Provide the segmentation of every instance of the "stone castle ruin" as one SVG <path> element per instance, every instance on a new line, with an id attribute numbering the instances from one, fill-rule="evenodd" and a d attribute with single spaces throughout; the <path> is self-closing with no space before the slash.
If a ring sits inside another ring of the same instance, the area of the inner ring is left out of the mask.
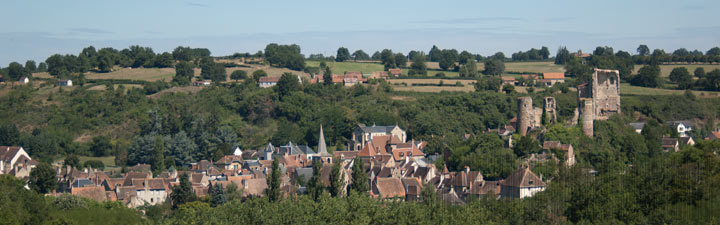
<path id="1" fill-rule="evenodd" d="M 586 136 L 593 136 L 593 128 L 595 120 L 607 120 L 611 115 L 620 113 L 621 109 L 620 105 L 619 84 L 619 70 L 614 70 L 594 69 L 591 82 L 579 85 L 577 88 L 578 92 L 578 106 L 579 116 L 582 120 L 583 132 Z"/>
<path id="2" fill-rule="evenodd" d="M 552 97 L 544 97 L 545 103 L 543 108 L 537 108 L 533 106 L 533 102 L 532 97 L 526 96 L 518 98 L 518 112 L 517 117 L 516 128 L 520 135 L 525 136 L 531 129 L 542 126 L 541 125 L 543 113 L 544 111 L 550 122 L 555 122 L 557 118 L 556 111 L 556 100 Z"/>

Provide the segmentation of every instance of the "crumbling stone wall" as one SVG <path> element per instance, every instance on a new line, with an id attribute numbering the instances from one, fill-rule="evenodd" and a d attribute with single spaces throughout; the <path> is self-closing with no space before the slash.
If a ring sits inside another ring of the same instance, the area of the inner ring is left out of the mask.
<path id="1" fill-rule="evenodd" d="M 557 122 L 556 103 L 554 97 L 546 97 L 544 98 L 545 102 L 545 107 L 544 105 L 545 114 L 546 114 L 548 118 L 548 122 L 553 123 Z"/>
<path id="2" fill-rule="evenodd" d="M 533 101 L 531 97 L 526 96 L 518 98 L 518 109 L 517 120 L 516 124 L 517 130 L 520 135 L 525 136 L 529 130 L 535 127 L 540 127 L 541 123 L 542 115 L 542 109 L 533 107 Z"/>
<path id="3" fill-rule="evenodd" d="M 593 120 L 607 120 L 611 115 L 621 113 L 619 89 L 619 70 L 614 70 L 594 69 L 591 82 L 587 84 L 582 84 L 577 87 L 578 93 L 578 109 L 583 126 L 583 132 L 588 136 L 593 136 Z"/>

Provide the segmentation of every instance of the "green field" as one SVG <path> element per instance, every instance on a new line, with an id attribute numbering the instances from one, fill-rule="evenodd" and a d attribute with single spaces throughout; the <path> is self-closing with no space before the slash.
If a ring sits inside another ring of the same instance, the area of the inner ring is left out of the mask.
<path id="1" fill-rule="evenodd" d="M 383 65 L 377 62 L 325 62 L 331 69 L 334 74 L 343 74 L 346 72 L 361 72 L 364 74 L 368 74 L 377 71 L 383 71 L 384 69 Z M 554 72 L 564 72 L 564 67 L 556 65 L 552 62 L 505 62 L 506 72 L 531 72 L 535 73 Z M 428 76 L 434 76 L 438 73 L 442 72 L 448 77 L 455 77 L 459 76 L 459 72 L 449 71 L 444 71 L 440 70 L 437 62 L 427 62 L 428 69 Z M 319 61 L 307 61 L 306 66 L 318 67 L 320 63 Z M 480 71 L 484 70 L 484 63 L 478 63 L 478 70 Z M 407 69 L 403 69 L 403 74 L 407 75 Z"/>
<path id="2" fill-rule="evenodd" d="M 124 68 L 108 73 L 100 73 L 90 72 L 86 73 L 86 79 L 119 79 L 142 80 L 149 81 L 164 80 L 167 82 L 171 81 L 175 73 L 174 68 L 137 68 L 133 69 Z"/>
<path id="3" fill-rule="evenodd" d="M 720 64 L 715 64 L 713 65 L 660 65 L 661 71 L 661 77 L 669 77 L 670 72 L 671 73 L 672 69 L 679 67 L 686 67 L 692 75 L 696 68 L 700 67 L 704 68 L 706 73 L 708 73 L 713 70 L 716 69 L 720 69 Z M 645 65 L 635 65 L 634 72 L 635 73 L 637 73 L 639 69 L 643 67 Z"/>
<path id="4" fill-rule="evenodd" d="M 367 74 L 378 71 L 384 71 L 384 67 L 381 63 L 367 62 L 325 62 L 331 69 L 334 74 L 343 74 L 346 72 L 360 72 L 364 74 Z M 306 61 L 306 66 L 319 67 L 320 61 Z"/>
<path id="5" fill-rule="evenodd" d="M 620 83 L 620 94 L 623 95 L 680 95 L 684 94 L 685 90 L 677 90 L 657 88 L 651 88 L 635 86 L 632 86 L 628 83 Z M 716 97 L 720 96 L 720 92 L 700 91 L 692 91 L 696 96 L 703 97 Z"/>

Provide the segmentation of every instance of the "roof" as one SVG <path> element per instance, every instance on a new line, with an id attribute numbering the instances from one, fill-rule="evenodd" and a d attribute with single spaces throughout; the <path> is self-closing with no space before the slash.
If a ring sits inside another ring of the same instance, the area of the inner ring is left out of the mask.
<path id="1" fill-rule="evenodd" d="M 711 132 L 711 136 L 712 136 L 716 139 L 720 139 L 720 132 Z"/>
<path id="2" fill-rule="evenodd" d="M 399 75 L 402 74 L 402 69 L 398 68 L 394 69 L 389 69 L 388 72 L 393 75 L 397 75 L 395 74 Z"/>
<path id="3" fill-rule="evenodd" d="M 376 183 L 376 187 L 378 196 L 382 198 L 386 198 L 403 197 L 405 196 L 405 189 L 402 182 L 399 178 L 386 178 L 378 177 Z"/>
<path id="4" fill-rule="evenodd" d="M 317 154 L 321 156 L 330 156 L 330 155 L 327 150 L 327 146 L 326 145 L 323 130 L 322 124 L 320 127 L 320 130 L 318 144 L 317 150 L 318 148 Z"/>
<path id="5" fill-rule="evenodd" d="M 275 82 L 275 83 L 279 81 L 280 77 L 276 76 L 275 77 L 271 77 L 267 76 L 269 77 L 261 77 L 259 80 L 259 82 Z"/>
<path id="6" fill-rule="evenodd" d="M 9 161 L 13 159 L 17 153 L 22 149 L 22 147 L 14 146 L 0 146 L 0 160 L 6 161 L 10 162 Z"/>
<path id="7" fill-rule="evenodd" d="M 107 196 L 104 187 L 100 186 L 89 186 L 91 187 L 86 187 L 74 188 L 71 190 L 71 194 L 74 195 L 86 198 L 93 199 L 93 200 L 101 202 L 107 200 Z"/>
<path id="8" fill-rule="evenodd" d="M 571 145 L 569 144 L 561 144 L 561 142 L 557 141 L 547 141 L 543 142 L 543 149 L 546 150 L 557 149 L 567 151 L 569 150 Z"/>
<path id="9" fill-rule="evenodd" d="M 522 78 L 526 80 L 533 80 L 537 79 L 537 75 L 535 74 L 525 74 L 521 75 Z"/>
<path id="10" fill-rule="evenodd" d="M 674 146 L 678 144 L 678 139 L 676 138 L 663 137 L 662 140 L 662 147 L 676 147 Z"/>
<path id="11" fill-rule="evenodd" d="M 515 81 L 515 77 L 511 76 L 503 76 L 500 78 L 504 81 Z"/>
<path id="12" fill-rule="evenodd" d="M 645 124 L 644 122 L 632 122 L 634 123 L 629 123 L 629 125 L 633 127 L 635 129 L 643 129 Z"/>
<path id="13" fill-rule="evenodd" d="M 543 78 L 546 79 L 560 80 L 564 80 L 565 76 L 565 74 L 563 73 L 543 73 Z"/>
<path id="14" fill-rule="evenodd" d="M 374 125 L 370 126 L 366 126 L 363 124 L 359 124 L 358 128 L 362 130 L 363 132 L 368 133 L 389 133 L 398 125 L 392 126 L 378 126 Z"/>
<path id="15" fill-rule="evenodd" d="M 530 187 L 545 186 L 546 184 L 539 178 L 528 168 L 520 168 L 507 178 L 503 184 L 504 186 L 521 187 Z"/>
<path id="16" fill-rule="evenodd" d="M 251 179 L 245 180 L 243 191 L 243 195 L 246 196 L 263 196 L 264 194 L 264 190 L 267 189 L 267 182 L 265 178 L 258 178 L 254 179 Z"/>

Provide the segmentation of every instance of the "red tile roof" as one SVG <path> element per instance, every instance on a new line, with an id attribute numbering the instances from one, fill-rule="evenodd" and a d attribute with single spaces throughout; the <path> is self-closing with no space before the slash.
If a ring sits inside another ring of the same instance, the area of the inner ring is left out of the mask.
<path id="1" fill-rule="evenodd" d="M 549 79 L 564 80 L 565 76 L 565 74 L 563 73 L 543 73 L 543 78 L 545 79 Z"/>
<path id="2" fill-rule="evenodd" d="M 376 184 L 374 190 L 375 188 L 376 193 L 380 198 L 384 198 L 405 197 L 405 189 L 402 182 L 399 178 L 377 178 Z"/>

